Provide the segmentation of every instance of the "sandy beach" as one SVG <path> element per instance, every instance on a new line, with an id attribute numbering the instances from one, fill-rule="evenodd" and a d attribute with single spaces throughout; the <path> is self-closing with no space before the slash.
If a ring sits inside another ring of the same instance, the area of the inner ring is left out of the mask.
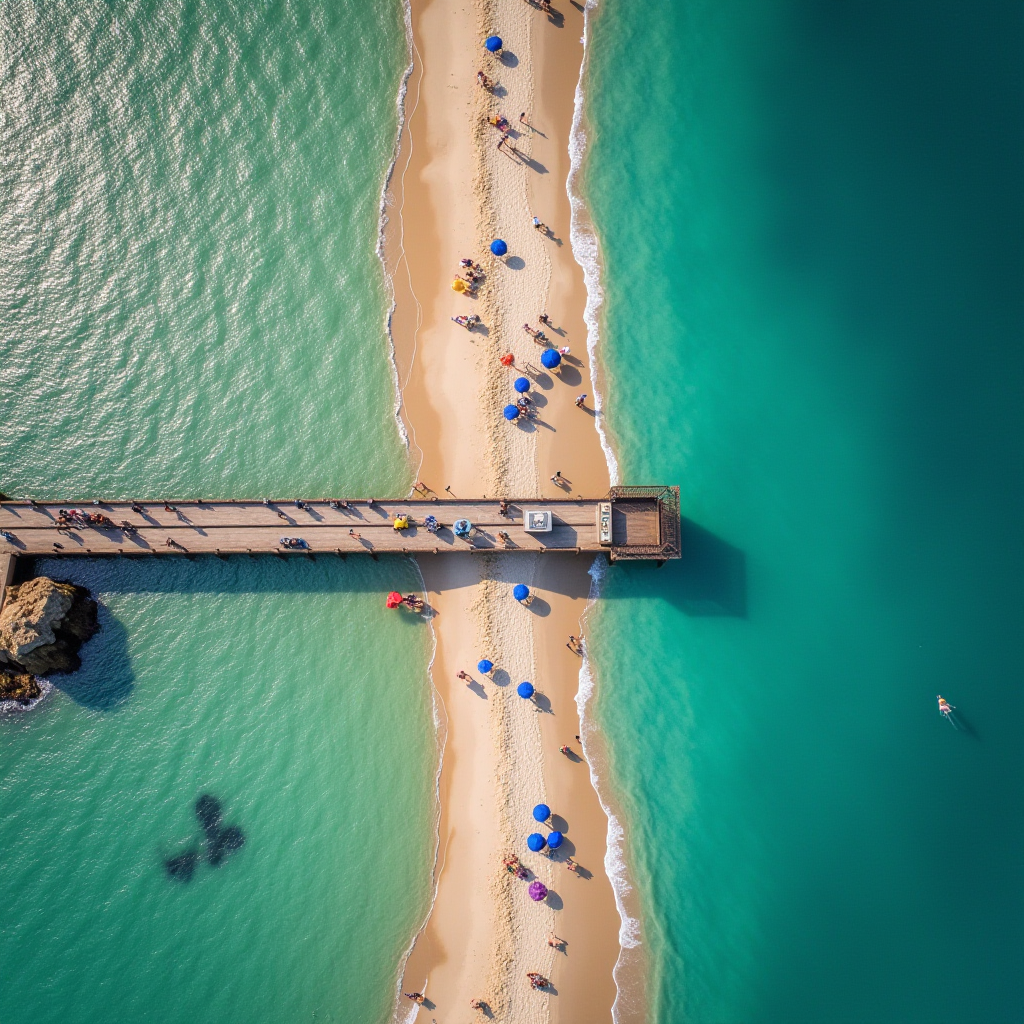
<path id="1" fill-rule="evenodd" d="M 523 0 L 413 0 L 412 9 L 413 66 L 405 102 L 406 120 L 387 200 L 384 258 L 396 292 L 392 329 L 405 425 L 420 481 L 441 496 L 602 496 L 610 484 L 589 393 L 585 410 L 574 406 L 576 395 L 592 391 L 583 315 L 587 292 L 570 244 L 570 207 L 566 191 L 574 97 L 583 57 L 583 10 L 564 0 L 549 15 Z M 620 922 L 604 863 L 608 823 L 583 760 L 576 704 L 581 658 L 565 645 L 570 634 L 579 635 L 590 586 L 588 557 L 495 556 L 421 560 L 437 643 L 432 671 L 444 744 L 435 903 L 409 957 L 400 989 L 427 996 L 419 1009 L 400 996 L 396 1015 L 457 1022 L 485 1019 L 469 1003 L 482 999 L 497 1021 L 610 1021 Z M 524 839 L 534 828 L 531 808 L 542 801 L 552 806 L 552 825 L 563 827 L 568 841 L 554 858 L 528 852 Z M 501 417 L 520 372 L 531 377 L 535 416 L 509 424 Z M 572 351 L 555 373 L 540 369 L 541 348 L 521 326 L 538 327 L 542 311 L 551 319 L 543 329 L 553 344 Z M 501 862 L 513 854 L 551 890 L 546 902 L 534 903 Z M 450 287 L 464 256 L 478 261 L 487 275 L 476 296 L 459 295 Z M 523 607 L 510 594 L 515 582 L 531 586 L 535 601 Z M 518 698 L 514 687 L 523 680 L 533 681 L 539 694 L 534 702 Z M 512 126 L 506 146 L 487 118 L 503 115 Z M 470 333 L 450 318 L 475 312 L 483 325 Z M 532 970 L 550 979 L 550 989 L 533 992 L 525 975 Z M 486 247 L 497 236 L 508 242 L 508 256 L 497 260 Z M 482 41 L 495 33 L 505 42 L 500 56 L 486 53 Z M 477 86 L 478 70 L 498 83 L 492 93 Z M 484 656 L 496 665 L 488 676 L 475 667 Z M 577 874 L 566 869 L 566 854 L 582 867 Z M 547 944 L 551 934 L 565 941 L 560 951 Z M 516 361 L 511 370 L 499 362 L 509 352 Z"/>

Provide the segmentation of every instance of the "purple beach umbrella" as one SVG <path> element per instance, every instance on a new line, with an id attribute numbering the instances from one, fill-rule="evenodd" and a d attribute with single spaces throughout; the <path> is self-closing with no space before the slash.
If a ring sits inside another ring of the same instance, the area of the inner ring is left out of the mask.
<path id="1" fill-rule="evenodd" d="M 540 880 L 535 880 L 529 885 L 528 892 L 531 899 L 537 902 L 544 900 L 549 892 L 547 888 Z"/>

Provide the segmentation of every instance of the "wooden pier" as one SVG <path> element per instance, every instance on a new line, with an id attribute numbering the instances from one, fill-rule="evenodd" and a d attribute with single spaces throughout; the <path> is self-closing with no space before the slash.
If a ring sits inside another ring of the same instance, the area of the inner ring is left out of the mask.
<path id="1" fill-rule="evenodd" d="M 417 499 L 336 501 L 344 507 L 333 507 L 330 499 L 304 499 L 301 508 L 293 500 L 241 501 L 100 502 L 76 500 L 54 502 L 0 501 L 0 556 L 62 556 L 261 555 L 438 554 L 452 552 L 519 552 L 606 553 L 611 560 L 638 559 L 662 560 L 680 557 L 679 491 L 674 487 L 620 487 L 601 499 L 509 500 L 503 513 L 500 500 Z M 60 511 L 75 509 L 113 523 L 59 525 Z M 459 518 L 471 521 L 474 530 L 466 539 L 455 535 L 452 526 Z M 531 516 L 532 525 L 551 526 L 546 532 L 532 532 L 524 518 L 531 513 L 548 513 L 550 518 Z M 432 514 L 442 526 L 435 534 L 428 531 L 423 523 Z M 394 520 L 407 515 L 410 528 L 396 531 Z M 281 539 L 297 538 L 304 546 L 290 549 Z"/>

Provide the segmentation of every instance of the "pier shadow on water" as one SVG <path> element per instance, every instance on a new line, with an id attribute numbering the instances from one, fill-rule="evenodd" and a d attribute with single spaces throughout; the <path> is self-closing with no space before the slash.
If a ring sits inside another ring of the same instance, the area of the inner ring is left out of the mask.
<path id="1" fill-rule="evenodd" d="M 670 603 L 691 617 L 724 617 L 747 618 L 747 584 L 746 557 L 743 551 L 693 521 L 683 517 L 681 524 L 681 559 L 666 561 L 660 568 L 650 561 L 616 563 L 615 571 L 627 574 L 631 585 L 621 591 L 615 586 L 602 591 L 602 597 L 613 599 L 620 594 L 633 598 L 648 593 Z"/>
<path id="2" fill-rule="evenodd" d="M 617 562 L 612 570 L 629 578 L 629 587 L 602 587 L 602 600 L 651 596 L 667 601 L 688 616 L 747 618 L 747 580 L 746 555 L 742 550 L 692 520 L 683 517 L 681 521 L 681 559 L 666 560 L 659 568 L 653 561 Z M 586 599 L 591 581 L 577 573 L 561 573 L 557 571 L 561 559 L 575 559 L 574 554 L 549 554 L 541 561 L 541 576 L 537 587 L 578 599 Z"/>
<path id="3" fill-rule="evenodd" d="M 747 590 L 746 557 L 742 551 L 690 519 L 683 517 L 681 523 L 681 559 L 666 563 L 659 571 L 659 591 L 689 616 L 720 616 L 746 618 L 747 612 Z"/>

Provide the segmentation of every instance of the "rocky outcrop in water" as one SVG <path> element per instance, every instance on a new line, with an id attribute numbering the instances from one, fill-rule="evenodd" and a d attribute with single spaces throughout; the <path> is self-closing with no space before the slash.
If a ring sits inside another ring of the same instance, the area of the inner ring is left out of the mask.
<path id="1" fill-rule="evenodd" d="M 35 676 L 25 673 L 11 673 L 0 671 L 0 701 L 14 701 L 20 704 L 27 704 L 39 698 L 42 694 L 42 689 Z"/>
<path id="2" fill-rule="evenodd" d="M 86 589 L 67 583 L 57 582 L 46 577 L 36 577 L 24 583 L 9 586 L 0 616 L 0 672 L 44 676 L 55 673 L 75 672 L 81 665 L 79 654 L 80 646 L 98 631 L 97 606 Z"/>

